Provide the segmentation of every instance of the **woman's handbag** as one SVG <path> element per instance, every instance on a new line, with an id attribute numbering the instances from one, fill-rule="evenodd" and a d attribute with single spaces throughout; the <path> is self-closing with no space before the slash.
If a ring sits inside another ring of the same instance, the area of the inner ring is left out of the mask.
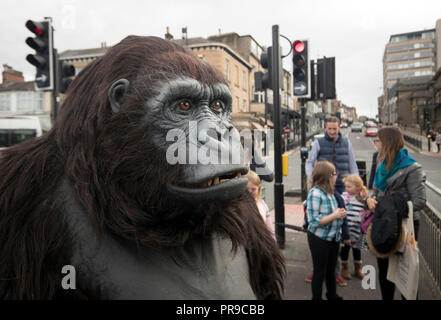
<path id="1" fill-rule="evenodd" d="M 407 219 L 403 219 L 402 224 L 405 234 L 403 244 L 397 252 L 389 257 L 389 261 L 387 279 L 395 284 L 398 289 L 405 298 L 409 300 L 415 300 L 417 296 L 419 277 L 419 251 L 415 237 L 413 217 L 413 207 L 412 202 L 408 201 L 409 214 Z"/>
<path id="2" fill-rule="evenodd" d="M 366 209 L 365 209 L 360 212 L 360 220 L 361 218 L 360 225 L 361 233 L 366 234 L 367 230 L 371 223 L 374 216 L 374 212 Z"/>

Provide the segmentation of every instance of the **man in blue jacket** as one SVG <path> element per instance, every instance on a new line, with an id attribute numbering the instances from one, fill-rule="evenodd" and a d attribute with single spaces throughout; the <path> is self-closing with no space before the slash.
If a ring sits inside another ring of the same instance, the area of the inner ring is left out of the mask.
<path id="1" fill-rule="evenodd" d="M 352 145 L 349 139 L 345 137 L 343 137 L 339 131 L 339 119 L 336 117 L 331 117 L 325 120 L 325 137 L 317 139 L 313 142 L 311 151 L 306 163 L 306 173 L 309 180 L 311 176 L 313 168 L 316 162 L 322 160 L 326 160 L 334 164 L 337 170 L 338 176 L 335 186 L 336 191 L 342 194 L 345 190 L 344 184 L 342 181 L 343 177 L 349 174 L 359 174 L 358 168 L 355 159 Z"/>

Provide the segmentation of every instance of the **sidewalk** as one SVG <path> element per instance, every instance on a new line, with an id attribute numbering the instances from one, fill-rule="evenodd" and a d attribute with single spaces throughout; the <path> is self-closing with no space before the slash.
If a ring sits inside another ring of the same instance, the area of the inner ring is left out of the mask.
<path id="1" fill-rule="evenodd" d="M 281 251 L 285 257 L 287 275 L 285 281 L 285 299 L 290 300 L 310 300 L 312 295 L 310 283 L 304 281 L 305 277 L 312 272 L 312 261 L 306 235 L 307 233 L 285 228 L 285 248 Z M 363 289 L 361 280 L 354 278 L 351 280 L 347 280 L 348 285 L 345 287 L 337 287 L 337 293 L 346 300 L 381 300 L 381 294 L 378 279 L 378 274 L 375 274 L 375 283 L 371 289 Z M 288 197 L 284 196 L 285 210 L 285 224 L 294 225 L 300 227 L 303 225 L 303 206 L 299 197 Z M 286 192 L 292 189 L 298 189 L 300 186 L 300 164 L 299 149 L 289 152 L 289 164 L 288 177 L 283 177 Z M 420 278 L 419 299 L 424 300 L 439 300 L 441 297 L 434 294 L 431 286 L 432 284 L 424 264 L 420 262 Z M 274 222 L 274 200 L 273 183 L 265 183 L 265 200 L 271 210 L 272 218 Z M 369 268 L 375 273 L 377 269 L 377 264 L 376 257 L 368 250 L 362 252 L 363 266 L 369 265 L 373 267 Z M 353 258 L 351 252 L 349 260 L 350 270 L 353 271 Z M 396 300 L 402 299 L 397 289 L 394 296 Z M 324 284 L 323 293 L 324 298 L 326 291 L 326 287 Z"/>
<path id="2" fill-rule="evenodd" d="M 312 295 L 310 283 L 305 283 L 304 278 L 312 272 L 312 261 L 309 248 L 307 241 L 306 233 L 292 230 L 286 228 L 285 239 L 285 247 L 282 251 L 285 257 L 287 275 L 285 283 L 285 299 L 290 300 L 310 300 Z M 337 293 L 346 300 L 380 300 L 381 296 L 378 283 L 375 284 L 375 290 L 364 290 L 361 285 L 361 280 L 354 278 L 347 281 L 348 285 L 345 287 L 337 287 Z M 303 223 L 303 205 L 300 203 L 286 203 L 289 202 L 300 202 L 292 198 L 285 197 L 285 223 L 301 227 Z M 376 260 L 374 256 L 365 250 L 362 255 L 364 265 L 369 264 L 376 268 Z M 352 256 L 350 256 L 350 268 L 353 270 Z M 324 284 L 323 297 L 326 292 L 326 287 Z M 271 214 L 274 220 L 274 209 Z M 399 299 L 398 292 L 395 297 Z"/>
<path id="3" fill-rule="evenodd" d="M 420 154 L 428 156 L 431 156 L 441 158 L 441 153 L 433 152 L 420 152 Z"/>

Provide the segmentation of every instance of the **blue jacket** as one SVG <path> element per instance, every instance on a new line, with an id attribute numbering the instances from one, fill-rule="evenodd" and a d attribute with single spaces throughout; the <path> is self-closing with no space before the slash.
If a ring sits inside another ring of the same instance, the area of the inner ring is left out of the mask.
<path id="1" fill-rule="evenodd" d="M 339 174 L 336 185 L 336 190 L 341 193 L 345 191 L 344 185 L 341 180 L 345 174 L 359 174 L 352 147 L 352 145 L 348 139 L 344 137 L 339 132 L 339 136 L 335 144 L 325 131 L 325 138 L 321 138 L 315 141 L 312 145 L 311 151 L 306 163 L 305 167 L 308 178 L 311 178 L 314 165 L 319 160 L 327 160 L 334 163 Z M 335 160 L 334 157 L 334 150 L 335 152 Z M 322 151 L 322 144 L 324 149 Z"/>

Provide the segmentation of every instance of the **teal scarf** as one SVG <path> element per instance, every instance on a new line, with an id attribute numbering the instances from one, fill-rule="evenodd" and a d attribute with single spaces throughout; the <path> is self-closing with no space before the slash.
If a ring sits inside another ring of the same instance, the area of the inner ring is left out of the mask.
<path id="1" fill-rule="evenodd" d="M 397 154 L 394 161 L 391 171 L 387 171 L 386 164 L 385 160 L 382 161 L 376 171 L 374 181 L 374 185 L 379 189 L 384 192 L 387 187 L 387 180 L 392 176 L 400 169 L 408 166 L 416 162 L 408 153 L 407 149 L 401 149 Z"/>

